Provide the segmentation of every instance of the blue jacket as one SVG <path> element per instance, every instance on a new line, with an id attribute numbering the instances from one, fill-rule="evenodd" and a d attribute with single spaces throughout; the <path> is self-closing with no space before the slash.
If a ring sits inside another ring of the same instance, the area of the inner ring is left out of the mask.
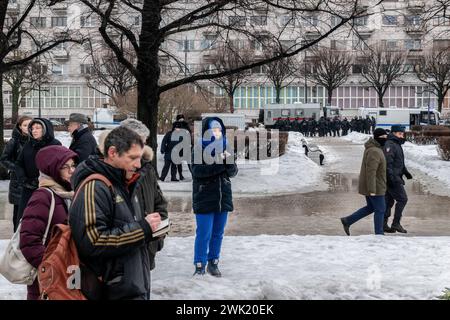
<path id="1" fill-rule="evenodd" d="M 238 174 L 238 169 L 236 164 L 217 163 L 207 164 L 203 161 L 202 164 L 194 164 L 195 157 L 193 156 L 192 166 L 193 188 L 193 209 L 195 214 L 201 214 L 217 212 L 228 212 L 233 211 L 232 189 L 230 179 Z M 222 120 L 216 117 L 204 118 L 202 125 L 202 135 L 209 129 L 209 125 L 212 120 L 216 120 L 221 124 L 223 137 L 226 137 L 226 130 Z M 207 144 L 202 140 L 195 143 L 202 143 L 202 152 Z M 223 143 L 226 145 L 226 138 Z M 194 153 L 197 148 L 194 148 Z"/>

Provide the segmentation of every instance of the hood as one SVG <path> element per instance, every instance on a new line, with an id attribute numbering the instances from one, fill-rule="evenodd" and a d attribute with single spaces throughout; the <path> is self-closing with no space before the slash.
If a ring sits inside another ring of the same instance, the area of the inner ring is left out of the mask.
<path id="1" fill-rule="evenodd" d="M 96 173 L 103 175 L 110 180 L 113 185 L 125 185 L 125 171 L 120 169 L 115 168 L 107 164 L 103 160 L 96 156 L 91 156 L 79 165 L 73 175 L 71 180 L 74 190 L 90 175 Z"/>
<path id="2" fill-rule="evenodd" d="M 404 144 L 406 140 L 405 139 L 401 139 L 397 137 L 392 133 L 389 133 L 387 140 L 392 140 L 400 145 Z"/>
<path id="3" fill-rule="evenodd" d="M 52 123 L 47 119 L 43 118 L 34 118 L 30 123 L 28 127 L 28 129 L 31 140 L 37 141 L 32 136 L 32 134 L 31 129 L 33 124 L 38 123 L 42 125 L 44 133 L 42 141 L 49 142 L 53 140 L 54 138 L 54 131 Z"/>
<path id="4" fill-rule="evenodd" d="M 219 149 L 220 147 L 220 141 L 222 142 L 222 150 L 226 150 L 227 141 L 226 136 L 226 129 L 221 119 L 217 117 L 208 117 L 202 120 L 202 134 L 201 141 L 203 150 L 205 148 L 209 145 L 213 143 L 218 145 L 214 147 L 211 154 L 215 157 L 215 153 L 214 149 Z M 208 130 L 212 130 L 210 126 L 213 121 L 217 121 L 220 125 L 222 130 L 222 136 L 221 140 L 216 141 L 215 137 L 211 134 L 211 138 L 209 139 L 204 139 L 205 134 Z"/>
<path id="5" fill-rule="evenodd" d="M 366 150 L 367 149 L 372 148 L 372 147 L 381 148 L 381 147 L 380 143 L 376 141 L 372 136 L 364 145 Z"/>
<path id="6" fill-rule="evenodd" d="M 154 156 L 154 152 L 152 148 L 146 145 L 144 146 L 144 150 L 142 158 L 143 160 L 148 162 L 152 161 Z"/>
<path id="7" fill-rule="evenodd" d="M 73 159 L 77 162 L 78 158 L 77 154 L 71 150 L 63 146 L 55 145 L 45 147 L 38 151 L 35 160 L 36 166 L 40 172 L 50 177 L 55 181 L 61 185 L 67 188 L 68 183 L 61 180 L 59 171 L 61 168 L 68 160 Z"/>
<path id="8" fill-rule="evenodd" d="M 23 135 L 18 125 L 19 124 L 16 124 L 12 132 L 12 138 L 16 139 L 17 140 L 24 141 L 24 142 L 29 140 L 29 135 Z"/>
<path id="9" fill-rule="evenodd" d="M 105 140 L 107 136 L 112 130 L 105 130 L 99 135 L 98 140 L 98 147 L 97 147 L 99 151 L 103 156 L 104 153 L 104 146 Z"/>

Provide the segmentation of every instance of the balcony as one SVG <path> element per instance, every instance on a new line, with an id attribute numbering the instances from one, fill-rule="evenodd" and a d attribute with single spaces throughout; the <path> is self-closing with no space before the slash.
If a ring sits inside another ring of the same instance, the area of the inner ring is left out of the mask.
<path id="1" fill-rule="evenodd" d="M 423 12 L 425 7 L 425 2 L 421 0 L 410 0 L 408 1 L 407 2 L 407 9 L 412 12 L 417 13 Z"/>
<path id="2" fill-rule="evenodd" d="M 420 24 L 422 25 L 406 25 L 405 28 L 405 32 L 411 35 L 422 35 L 426 32 L 425 28 L 426 29 L 424 25 Z"/>
<path id="3" fill-rule="evenodd" d="M 53 56 L 55 60 L 68 60 L 69 58 L 69 53 L 65 50 L 56 50 L 53 52 Z"/>
<path id="4" fill-rule="evenodd" d="M 304 29 L 304 35 L 310 37 L 315 37 L 320 36 L 320 31 L 318 27 L 316 26 L 304 26 L 303 31 Z"/>

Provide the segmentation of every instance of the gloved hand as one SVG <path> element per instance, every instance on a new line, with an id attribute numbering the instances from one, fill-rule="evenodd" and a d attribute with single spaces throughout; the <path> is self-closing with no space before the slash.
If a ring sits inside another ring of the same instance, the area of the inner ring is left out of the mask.
<path id="1" fill-rule="evenodd" d="M 413 177 L 408 171 L 407 173 L 406 171 L 405 176 L 408 180 L 413 179 Z"/>
<path id="2" fill-rule="evenodd" d="M 26 180 L 24 184 L 24 187 L 28 189 L 34 190 L 38 188 L 39 186 L 38 180 L 34 179 L 32 180 Z"/>

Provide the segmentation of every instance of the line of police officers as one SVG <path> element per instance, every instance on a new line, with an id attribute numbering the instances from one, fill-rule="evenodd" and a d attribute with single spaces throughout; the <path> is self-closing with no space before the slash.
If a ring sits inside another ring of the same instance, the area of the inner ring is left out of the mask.
<path id="1" fill-rule="evenodd" d="M 335 137 L 338 136 L 344 136 L 353 131 L 369 134 L 375 130 L 376 124 L 376 120 L 373 116 L 371 119 L 368 115 L 364 120 L 362 117 L 355 117 L 349 122 L 345 116 L 343 120 L 340 120 L 338 116 L 335 116 L 334 119 L 322 117 L 317 121 L 313 118 L 305 119 L 307 118 L 297 118 L 296 120 L 280 119 L 277 120 L 274 125 L 274 129 L 277 129 L 281 131 L 290 131 L 301 132 L 304 136 L 311 137 L 320 136 L 318 137 L 331 136 Z"/>

